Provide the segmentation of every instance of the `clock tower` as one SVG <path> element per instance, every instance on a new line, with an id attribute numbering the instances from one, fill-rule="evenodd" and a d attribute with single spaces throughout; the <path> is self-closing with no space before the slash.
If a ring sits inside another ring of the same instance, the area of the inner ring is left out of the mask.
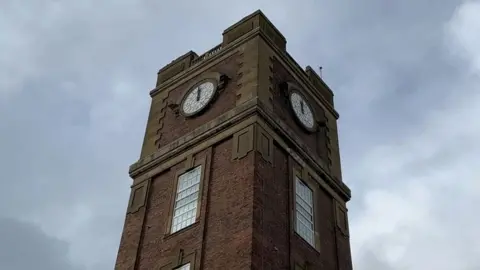
<path id="1" fill-rule="evenodd" d="M 225 30 L 220 44 L 200 56 L 190 51 L 163 67 L 158 73 L 156 87 L 149 92 L 152 100 L 143 144 L 139 160 L 131 166 L 129 172 L 133 181 L 115 269 L 135 270 L 139 269 L 182 270 L 245 269 L 352 270 L 346 201 L 350 200 L 350 190 L 342 181 L 337 128 L 338 115 L 334 108 L 333 93 L 311 67 L 301 68 L 287 52 L 285 38 L 264 15 L 258 10 Z"/>

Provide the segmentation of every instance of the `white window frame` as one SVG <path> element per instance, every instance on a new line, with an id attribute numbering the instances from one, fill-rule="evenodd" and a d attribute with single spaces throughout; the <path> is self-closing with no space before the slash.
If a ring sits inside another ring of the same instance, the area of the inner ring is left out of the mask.
<path id="1" fill-rule="evenodd" d="M 190 270 L 190 263 L 186 263 L 188 264 L 185 264 L 174 269 L 175 270 Z"/>
<path id="2" fill-rule="evenodd" d="M 196 222 L 197 217 L 198 203 L 201 189 L 200 187 L 202 175 L 202 165 L 200 165 L 178 176 L 177 181 L 177 185 L 174 204 L 172 217 L 170 229 L 170 233 L 174 233 L 192 225 Z"/>
<path id="3" fill-rule="evenodd" d="M 295 175 L 295 230 L 298 235 L 308 243 L 315 248 L 315 218 L 314 197 L 314 193 L 313 189 L 308 186 L 302 179 Z"/>

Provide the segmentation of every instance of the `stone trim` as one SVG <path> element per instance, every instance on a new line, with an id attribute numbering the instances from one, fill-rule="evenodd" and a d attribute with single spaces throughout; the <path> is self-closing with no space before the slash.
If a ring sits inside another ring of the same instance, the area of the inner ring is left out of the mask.
<path id="1" fill-rule="evenodd" d="M 338 119 L 339 115 L 335 110 L 330 102 L 321 95 L 309 78 L 308 74 L 303 70 L 287 52 L 281 50 L 264 31 L 259 28 L 255 28 L 247 34 L 230 43 L 217 53 L 201 62 L 188 68 L 167 80 L 163 83 L 159 85 L 149 93 L 152 97 L 167 88 L 175 88 L 180 84 L 193 78 L 207 68 L 207 66 L 211 66 L 229 57 L 242 45 L 258 35 L 266 42 L 273 51 L 281 64 L 290 72 L 297 82 L 299 82 L 303 88 L 315 97 L 317 103 L 321 104 Z M 331 92 L 327 85 L 322 80 L 322 84 Z"/>
<path id="2" fill-rule="evenodd" d="M 273 64 L 271 54 L 272 51 L 268 48 L 269 46 L 259 37 L 244 43 L 244 47 L 239 50 L 240 56 L 238 62 L 236 104 L 237 106 L 247 101 L 252 98 L 257 97 L 265 104 L 268 104 L 270 109 L 273 110 L 273 90 L 274 92 L 272 69 L 273 71 Z M 262 91 L 259 87 L 266 87 L 269 91 Z M 260 31 L 258 28 L 254 32 Z"/>
<path id="3" fill-rule="evenodd" d="M 337 227 L 344 237 L 349 238 L 349 233 L 348 214 L 348 210 L 345 206 L 338 202 L 338 201 L 334 200 L 334 205 L 335 209 L 334 210 L 336 227 Z"/>
<path id="4" fill-rule="evenodd" d="M 263 127 L 274 138 L 275 142 L 288 152 L 297 162 L 302 163 L 304 167 L 308 168 L 328 192 L 330 193 L 340 201 L 343 200 L 338 197 L 337 193 L 341 195 L 346 202 L 351 198 L 351 191 L 344 183 L 336 179 L 329 173 L 328 169 L 325 165 L 318 162 L 320 160 L 318 156 L 312 155 L 313 151 L 309 151 L 306 146 L 299 143 L 300 139 L 294 134 L 286 124 L 279 120 L 274 118 L 270 113 L 263 109 L 263 104 L 259 103 L 257 107 L 257 111 L 260 117 L 258 118 L 257 123 Z M 289 145 L 293 145 L 295 149 L 291 149 Z M 284 138 L 290 142 L 287 144 Z M 305 158 L 300 158 L 301 156 Z"/>
<path id="5" fill-rule="evenodd" d="M 138 184 L 131 187 L 131 192 L 128 205 L 127 213 L 133 213 L 137 212 L 140 208 L 144 207 L 148 198 L 148 193 L 151 181 L 151 179 L 146 179 L 148 180 Z"/>
<path id="6" fill-rule="evenodd" d="M 255 28 L 255 24 L 253 16 L 237 26 L 227 31 L 224 31 L 223 36 L 223 41 L 222 45 L 225 46 L 251 31 Z"/>
<path id="7" fill-rule="evenodd" d="M 199 270 L 204 262 L 206 240 L 205 239 L 207 235 L 207 221 L 209 202 L 210 182 L 211 178 L 210 174 L 212 166 L 213 146 L 204 149 L 206 158 L 206 163 L 207 163 L 205 172 L 203 188 L 205 188 L 205 192 L 202 191 L 203 201 L 203 206 L 202 204 L 200 215 L 206 218 L 200 219 L 201 233 L 200 239 L 201 245 L 201 251 L 203 251 L 199 254 L 198 263 Z"/>
<path id="8" fill-rule="evenodd" d="M 252 67 L 248 66 L 245 66 L 245 62 L 252 64 L 255 64 L 255 61 L 245 61 L 245 54 L 244 50 L 239 52 L 240 56 L 237 64 L 238 66 L 238 70 L 236 75 L 237 79 L 236 92 L 236 106 L 240 105 L 246 101 L 253 97 L 251 89 L 245 87 L 246 82 L 247 79 L 251 79 L 252 75 L 257 75 L 252 72 Z M 247 95 L 250 93 L 250 96 Z"/>
<path id="9" fill-rule="evenodd" d="M 139 186 L 143 184 L 144 184 L 144 193 L 142 197 L 143 205 L 142 207 L 138 207 L 137 211 L 141 208 L 143 207 L 143 211 L 139 212 L 138 215 L 141 215 L 141 221 L 140 225 L 141 227 L 138 241 L 136 243 L 135 255 L 133 261 L 134 269 L 138 268 L 139 261 L 139 257 L 141 253 L 142 247 L 143 249 L 143 244 L 145 232 L 145 222 L 147 213 L 148 205 L 148 199 L 150 190 L 149 186 L 150 187 L 152 179 L 151 178 L 146 181 L 145 182 L 138 185 Z"/>
<path id="10" fill-rule="evenodd" d="M 134 178 L 142 174 L 158 164 L 171 157 L 179 154 L 186 149 L 193 147 L 198 147 L 198 143 L 211 137 L 223 130 L 244 120 L 255 113 L 256 98 L 249 101 L 225 113 L 213 120 L 201 126 L 163 147 L 154 153 L 141 159 L 130 166 L 129 172 L 131 177 Z"/>
<path id="11" fill-rule="evenodd" d="M 180 73 L 189 68 L 193 60 L 194 59 L 198 57 L 198 56 L 194 51 L 190 51 L 185 54 L 172 61 L 170 64 L 168 64 L 158 71 L 157 76 L 157 80 L 156 84 L 157 86 L 168 80 L 173 77 Z"/>
<path id="12" fill-rule="evenodd" d="M 166 220 L 165 235 L 164 237 L 170 237 L 177 234 L 189 229 L 194 225 L 199 222 L 201 205 L 202 205 L 202 197 L 205 178 L 205 172 L 210 168 L 207 168 L 207 157 L 203 157 L 197 160 L 192 152 L 191 154 L 187 155 L 185 160 L 185 164 L 184 168 L 180 169 L 175 172 L 175 176 L 172 183 L 173 188 L 170 199 L 170 205 L 168 213 Z M 177 187 L 179 178 L 181 175 L 198 166 L 202 166 L 199 187 L 199 194 L 197 200 L 197 206 L 196 219 L 194 223 L 178 231 L 171 233 L 171 225 L 175 203 Z"/>
<path id="13" fill-rule="evenodd" d="M 273 164 L 274 152 L 274 141 L 272 136 L 267 132 L 259 125 L 255 125 L 256 137 L 256 148 L 257 152 L 259 152 L 263 159 L 271 164 Z"/>
<path id="14" fill-rule="evenodd" d="M 273 101 L 274 91 L 275 87 L 273 83 L 273 51 L 269 49 L 269 44 L 263 40 L 263 38 L 259 37 L 258 44 L 258 50 L 257 61 L 258 69 L 257 82 L 259 87 L 258 94 L 259 98 L 266 107 L 269 110 L 273 111 Z"/>
<path id="15" fill-rule="evenodd" d="M 296 229 L 296 185 L 295 181 L 297 177 L 302 181 L 312 190 L 313 196 L 313 207 L 314 229 L 314 246 L 312 246 L 308 243 L 304 243 L 319 252 L 321 251 L 320 246 L 320 237 L 319 233 L 320 227 L 320 216 L 318 212 L 318 195 L 320 191 L 318 182 L 313 178 L 308 169 L 300 167 L 294 164 L 290 167 L 291 173 L 292 189 L 289 190 L 292 194 L 293 202 L 292 211 L 293 209 L 293 222 L 292 222 L 294 234 L 298 236 L 303 241 L 305 241 L 301 236 L 297 234 Z"/>
<path id="16" fill-rule="evenodd" d="M 293 267 L 291 268 L 294 270 L 310 270 L 310 268 L 308 266 L 310 265 L 309 262 L 303 260 L 301 260 L 305 262 L 301 263 L 297 261 L 295 262 Z"/>
<path id="17" fill-rule="evenodd" d="M 190 268 L 191 270 L 195 270 L 196 268 L 196 262 L 198 255 L 198 251 L 194 250 L 186 254 L 184 249 L 179 249 L 177 255 L 173 256 L 171 256 L 171 261 L 168 263 L 158 268 L 160 270 L 173 270 L 185 264 L 190 263 Z"/>
<path id="18" fill-rule="evenodd" d="M 271 49 L 275 52 L 275 58 L 292 76 L 302 89 L 304 89 L 314 98 L 316 103 L 320 104 L 324 107 L 338 119 L 340 115 L 335 110 L 333 106 L 322 96 L 320 94 L 316 89 L 312 82 L 308 78 L 307 74 L 300 67 L 288 54 L 289 53 L 282 52 L 272 44 L 272 42 L 264 37 L 263 37 L 266 42 L 270 44 Z M 259 34 L 262 35 L 262 33 Z"/>
<path id="19" fill-rule="evenodd" d="M 271 22 L 264 14 L 260 12 L 259 24 L 260 28 L 262 31 L 267 37 L 273 43 L 280 49 L 283 51 L 287 50 L 286 49 L 286 44 L 287 42 L 285 38 L 277 28 Z"/>
<path id="20" fill-rule="evenodd" d="M 195 58 L 191 61 L 191 66 L 195 65 L 216 54 L 222 50 L 223 49 L 222 44 L 219 44 L 203 54 Z"/>
<path id="21" fill-rule="evenodd" d="M 162 157 L 155 161 L 155 165 L 149 166 L 144 170 L 143 174 L 139 175 L 132 181 L 136 184 L 146 180 L 151 177 L 157 175 L 182 161 L 187 155 L 199 152 L 215 144 L 232 136 L 236 132 L 244 128 L 249 125 L 253 124 L 256 120 L 256 116 L 251 116 L 240 123 L 230 128 L 218 133 L 216 136 L 203 141 L 202 143 L 190 148 L 182 153 L 182 152 L 177 155 L 166 155 Z"/>
<path id="22" fill-rule="evenodd" d="M 254 148 L 254 126 L 253 124 L 237 132 L 233 135 L 233 143 L 232 156 L 232 160 L 237 160 L 242 158 L 248 155 Z"/>
<path id="23" fill-rule="evenodd" d="M 329 119 L 326 115 L 324 110 L 320 108 L 320 110 L 318 113 L 319 116 L 317 122 L 316 143 L 317 141 L 317 153 L 324 162 L 327 168 L 331 173 L 332 165 L 332 149 L 330 136 L 334 136 L 329 128 Z"/>
<path id="24" fill-rule="evenodd" d="M 288 197 L 288 233 L 289 231 L 288 237 L 289 243 L 288 247 L 289 251 L 289 259 L 291 268 L 293 268 L 296 261 L 293 250 L 292 240 L 295 235 L 294 221 L 295 217 L 295 210 L 294 206 L 296 202 L 295 201 L 295 197 L 290 190 L 294 190 L 292 168 L 294 168 L 297 164 L 293 158 L 289 155 L 287 155 L 288 177 L 288 193 L 287 191 Z M 274 146 L 282 148 L 277 142 Z"/>
<path id="25" fill-rule="evenodd" d="M 299 264 L 295 263 L 295 265 L 293 269 L 294 270 L 305 270 L 305 268 L 301 267 Z"/>
<path id="26" fill-rule="evenodd" d="M 324 106 L 338 119 L 339 116 L 333 107 L 319 92 L 309 78 L 307 72 L 303 70 L 287 52 L 281 50 L 267 34 L 258 27 L 248 33 L 223 47 L 221 51 L 199 63 L 188 68 L 167 80 L 149 92 L 152 97 L 159 92 L 160 92 L 167 88 L 175 88 L 177 85 L 189 80 L 203 71 L 208 66 L 215 64 L 228 57 L 242 45 L 251 39 L 259 35 L 269 46 L 283 65 L 301 85 L 307 91 L 315 97 L 316 101 Z M 322 85 L 332 92 L 322 80 Z M 255 16 L 254 12 L 251 16 Z"/>
<path id="27" fill-rule="evenodd" d="M 329 128 L 329 122 L 327 117 L 324 128 L 323 126 L 325 134 L 327 142 L 326 141 L 327 154 L 327 158 L 328 158 L 327 162 L 327 166 L 330 172 L 332 171 L 333 158 L 332 157 L 332 143 L 331 136 L 336 136 L 336 134 L 334 134 L 336 131 L 331 132 L 333 131 Z"/>
<path id="28" fill-rule="evenodd" d="M 141 158 L 149 152 L 152 144 L 154 145 L 154 142 L 155 138 L 151 138 L 150 133 L 151 129 L 150 125 L 154 125 L 155 117 L 156 112 L 157 108 L 156 104 L 154 102 L 150 102 L 150 107 L 147 118 L 147 121 L 145 126 L 143 140 L 140 153 L 140 158 Z"/>
<path id="29" fill-rule="evenodd" d="M 309 66 L 307 66 L 305 70 L 305 72 L 307 75 L 309 79 L 315 87 L 315 88 L 319 90 L 320 94 L 321 95 L 333 106 L 334 104 L 333 93 L 323 81 L 321 77 Z"/>
<path id="30" fill-rule="evenodd" d="M 161 147 L 160 142 L 162 135 L 163 127 L 164 123 L 163 121 L 165 117 L 166 113 L 166 110 L 168 103 L 169 92 L 165 92 L 159 97 L 161 101 L 159 105 L 160 112 L 158 116 L 156 121 L 158 124 L 156 130 L 156 134 L 154 138 L 154 142 L 155 146 L 157 149 Z"/>
<path id="31" fill-rule="evenodd" d="M 132 165 L 130 172 L 131 177 L 134 178 L 134 185 L 161 172 L 173 164 L 177 163 L 184 159 L 187 153 L 194 153 L 200 151 L 217 142 L 223 140 L 246 127 L 256 122 L 267 133 L 271 136 L 276 143 L 284 149 L 298 162 L 304 167 L 307 168 L 324 189 L 339 201 L 347 201 L 351 198 L 350 190 L 345 184 L 335 179 L 331 176 L 327 167 L 318 163 L 319 158 L 310 151 L 304 146 L 298 143 L 299 140 L 282 121 L 275 119 L 271 114 L 264 110 L 262 105 L 258 100 L 254 99 L 244 104 L 245 108 L 238 107 L 228 112 L 215 120 L 204 125 L 164 147 L 155 153 Z M 255 111 L 261 117 L 255 116 Z M 293 144 L 294 150 L 289 146 Z M 177 156 L 183 156 L 182 160 Z M 187 149 L 189 150 L 182 154 Z"/>
<path id="32" fill-rule="evenodd" d="M 196 64 L 174 76 L 160 85 L 159 85 L 149 92 L 151 97 L 152 97 L 161 92 L 166 91 L 170 91 L 174 89 L 202 73 L 206 70 L 239 52 L 239 48 L 245 43 L 254 38 L 258 36 L 259 30 L 255 30 L 243 37 L 231 43 L 214 55 L 197 64 Z"/>
<path id="33" fill-rule="evenodd" d="M 246 33 L 250 27 L 250 31 L 255 28 L 260 28 L 280 49 L 285 50 L 286 48 L 286 39 L 270 20 L 267 18 L 261 10 L 258 10 L 253 13 L 243 18 L 239 21 L 223 31 L 223 44 L 227 44 L 241 37 L 241 35 Z"/>

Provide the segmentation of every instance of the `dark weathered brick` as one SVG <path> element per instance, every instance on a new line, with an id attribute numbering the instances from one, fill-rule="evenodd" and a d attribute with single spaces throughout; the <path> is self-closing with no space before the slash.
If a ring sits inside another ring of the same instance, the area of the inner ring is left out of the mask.
<path id="1" fill-rule="evenodd" d="M 139 210 L 127 213 L 115 268 L 119 270 L 154 269 L 171 270 L 181 262 L 191 262 L 195 270 L 226 269 L 236 270 L 259 269 L 271 270 L 292 269 L 295 264 L 310 270 L 352 270 L 348 229 L 343 219 L 341 229 L 337 226 L 335 213 L 338 206 L 345 207 L 344 197 L 337 195 L 344 190 L 330 188 L 334 184 L 315 180 L 315 212 L 320 244 L 316 250 L 294 232 L 294 211 L 293 174 L 298 168 L 305 172 L 315 174 L 306 162 L 295 160 L 292 156 L 300 156 L 294 147 L 300 148 L 304 145 L 311 152 L 304 155 L 317 156 L 327 160 L 325 146 L 333 135 L 328 151 L 333 151 L 334 169 L 329 173 L 341 180 L 336 128 L 331 129 L 325 138 L 319 139 L 318 134 L 305 132 L 296 122 L 289 109 L 288 102 L 278 86 L 284 81 L 293 81 L 302 73 L 308 79 L 301 69 L 294 77 L 292 70 L 296 68 L 286 65 L 290 58 L 274 50 L 275 45 L 271 45 L 259 35 L 246 39 L 247 33 L 242 33 L 237 39 L 246 38 L 228 52 L 230 56 L 200 72 L 220 72 L 228 75 L 231 79 L 216 101 L 201 115 L 188 119 L 176 113 L 166 105 L 180 101 L 188 86 L 196 82 L 201 74 L 191 79 L 183 78 L 174 89 L 165 88 L 153 96 L 142 153 L 143 162 L 138 162 L 133 175 L 136 184 L 149 182 L 147 198 L 139 203 Z M 178 173 L 200 162 L 204 166 L 205 172 L 202 184 L 199 217 L 196 223 L 169 236 L 168 230 Z M 207 122 L 217 119 L 226 112 L 230 113 L 240 109 L 242 104 L 253 98 L 258 98 L 259 104 L 263 104 L 276 120 L 260 119 L 260 117 L 268 118 L 256 108 L 256 118 L 246 118 L 226 127 L 227 135 L 202 133 L 211 128 Z M 325 110 L 324 105 L 314 103 L 315 98 L 311 97 L 310 102 L 316 112 L 325 113 L 330 121 L 336 121 L 334 113 Z M 253 17 L 245 21 L 255 23 L 269 21 Z M 189 151 L 189 142 L 198 144 L 199 149 Z M 276 130 L 268 127 L 276 124 L 282 127 Z M 179 144 L 184 144 L 186 152 L 180 151 Z M 280 133 L 283 127 L 289 128 L 288 132 Z M 299 141 L 300 147 L 293 145 L 293 140 Z M 194 130 L 196 135 L 183 136 Z M 249 136 L 237 139 L 247 131 Z M 215 56 L 210 56 L 208 61 L 215 61 Z M 239 40 L 228 40 L 231 45 Z M 261 29 L 269 29 L 263 23 Z M 156 165 L 149 168 L 147 162 Z M 171 143 L 167 148 L 157 149 Z M 264 16 L 257 12 L 254 16 Z"/>

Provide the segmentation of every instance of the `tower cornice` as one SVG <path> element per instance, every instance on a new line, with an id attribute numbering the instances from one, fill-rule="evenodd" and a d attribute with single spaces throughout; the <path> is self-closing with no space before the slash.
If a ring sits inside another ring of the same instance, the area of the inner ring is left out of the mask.
<path id="1" fill-rule="evenodd" d="M 305 71 L 293 58 L 287 51 L 279 47 L 272 39 L 271 35 L 266 34 L 265 27 L 258 26 L 242 36 L 231 42 L 225 45 L 219 44 L 199 57 L 195 52 L 191 51 L 178 58 L 160 70 L 171 68 L 175 68 L 175 65 L 183 65 L 184 67 L 177 73 L 155 87 L 150 92 L 151 98 L 161 92 L 173 89 L 184 81 L 189 80 L 202 72 L 209 66 L 220 61 L 240 48 L 244 44 L 254 38 L 259 37 L 268 44 L 282 64 L 290 71 L 300 85 L 304 89 L 338 119 L 339 115 L 333 106 L 333 92 L 328 86 L 313 70 L 309 65 Z M 327 92 L 332 98 L 328 99 L 319 92 Z"/>
<path id="2" fill-rule="evenodd" d="M 184 156 L 193 154 L 224 140 L 231 137 L 234 133 L 250 125 L 255 124 L 259 125 L 268 132 L 281 147 L 285 150 L 299 163 L 308 168 L 317 175 L 320 182 L 330 189 L 333 196 L 341 196 L 343 201 L 348 201 L 351 196 L 350 189 L 342 182 L 338 179 L 334 178 L 326 165 L 320 162 L 320 158 L 314 154 L 314 152 L 305 145 L 299 142 L 301 141 L 288 126 L 282 121 L 276 118 L 265 107 L 258 98 L 254 98 L 241 105 L 236 107 L 213 120 L 208 122 L 170 143 L 162 147 L 152 154 L 143 158 L 131 165 L 129 171 L 130 175 L 133 179 L 133 186 L 137 185 L 146 180 L 151 178 L 183 160 Z"/>

